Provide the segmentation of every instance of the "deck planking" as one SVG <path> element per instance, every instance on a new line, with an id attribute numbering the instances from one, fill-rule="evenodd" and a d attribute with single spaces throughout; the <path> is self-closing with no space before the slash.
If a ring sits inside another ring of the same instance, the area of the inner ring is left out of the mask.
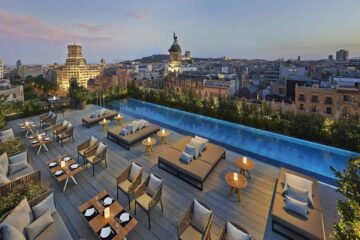
<path id="1" fill-rule="evenodd" d="M 42 151 L 37 157 L 36 150 L 29 147 L 29 153 L 33 167 L 42 172 L 42 180 L 52 188 L 55 194 L 56 206 L 65 223 L 74 239 L 97 239 L 78 210 L 78 206 L 104 189 L 116 198 L 116 177 L 134 161 L 142 165 L 144 169 L 143 180 L 151 173 L 155 173 L 164 179 L 163 198 L 164 212 L 158 207 L 151 212 L 151 219 L 152 229 L 148 231 L 147 214 L 140 209 L 135 217 L 139 222 L 135 229 L 128 235 L 128 239 L 177 239 L 177 224 L 182 215 L 195 198 L 204 202 L 214 211 L 214 220 L 212 226 L 212 238 L 216 240 L 224 223 L 227 220 L 236 222 L 248 230 L 254 239 L 283 239 L 271 230 L 270 210 L 276 179 L 279 173 L 279 168 L 254 159 L 255 169 L 251 172 L 252 178 L 248 183 L 247 188 L 241 190 L 242 203 L 238 203 L 234 194 L 230 199 L 227 195 L 229 188 L 224 180 L 225 174 L 229 171 L 239 171 L 234 162 L 239 154 L 226 150 L 226 157 L 214 169 L 205 182 L 203 192 L 197 189 L 165 171 L 157 168 L 157 156 L 169 146 L 165 145 L 160 146 L 158 141 L 154 148 L 154 152 L 150 157 L 144 154 L 144 147 L 139 143 L 132 145 L 130 152 L 106 138 L 99 125 L 94 125 L 90 129 L 81 125 L 81 117 L 89 115 L 98 106 L 88 105 L 85 110 L 80 111 L 74 110 L 66 110 L 64 117 L 58 114 L 58 124 L 65 119 L 75 125 L 74 137 L 76 143 L 66 142 L 63 147 L 54 142 L 48 145 L 49 152 Z M 107 158 L 108 168 L 101 164 L 95 167 L 95 174 L 93 178 L 91 167 L 75 176 L 78 186 L 69 181 L 66 192 L 62 191 L 64 182 L 58 183 L 50 173 L 45 162 L 56 157 L 60 154 L 68 153 L 77 160 L 76 146 L 92 136 L 94 136 L 109 146 Z M 324 214 L 324 220 L 326 236 L 330 235 L 333 230 L 332 224 L 338 219 L 336 208 L 336 199 L 340 198 L 333 188 L 320 184 L 321 202 Z M 24 136 L 24 133 L 19 131 L 16 125 L 25 119 L 17 119 L 7 124 L 15 130 L 17 136 Z M 172 131 L 167 143 L 171 144 L 183 137 L 182 134 Z M 119 191 L 119 202 L 127 208 L 127 197 Z M 27 119 L 38 123 L 38 115 Z M 133 120 L 128 115 L 123 122 Z M 134 202 L 133 200 L 131 213 L 134 214 Z M 109 127 L 116 125 L 113 120 Z"/>

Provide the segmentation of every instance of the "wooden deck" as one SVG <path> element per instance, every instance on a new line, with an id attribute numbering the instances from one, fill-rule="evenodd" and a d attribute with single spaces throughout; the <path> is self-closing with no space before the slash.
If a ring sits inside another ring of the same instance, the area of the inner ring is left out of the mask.
<path id="1" fill-rule="evenodd" d="M 49 184 L 55 193 L 56 206 L 74 239 L 96 239 L 96 237 L 88 227 L 87 223 L 78 211 L 78 207 L 97 193 L 103 190 L 107 191 L 116 198 L 115 178 L 133 161 L 140 163 L 144 168 L 144 174 L 143 179 L 151 173 L 155 173 L 164 179 L 163 199 L 164 209 L 162 214 L 160 207 L 151 213 L 152 230 L 148 231 L 147 214 L 140 210 L 135 217 L 139 222 L 135 230 L 128 235 L 128 239 L 177 239 L 177 223 L 184 212 L 195 198 L 205 202 L 214 212 L 214 221 L 212 227 L 212 233 L 213 239 L 217 239 L 220 229 L 226 220 L 234 221 L 247 229 L 254 239 L 283 239 L 278 235 L 271 232 L 270 210 L 276 179 L 279 172 L 279 168 L 257 161 L 247 188 L 241 191 L 242 202 L 238 203 L 234 194 L 231 199 L 227 195 L 229 189 L 224 180 L 225 174 L 229 171 L 237 171 L 234 161 L 239 155 L 230 151 L 226 151 L 226 158 L 217 165 L 206 181 L 202 192 L 172 175 L 162 170 L 157 167 L 157 155 L 167 147 L 156 144 L 153 155 L 150 157 L 144 154 L 144 147 L 139 142 L 128 151 L 106 138 L 98 124 L 88 129 L 81 125 L 81 117 L 93 112 L 96 106 L 88 105 L 84 111 L 67 110 L 64 117 L 58 115 L 58 123 L 66 119 L 75 125 L 74 137 L 76 143 L 68 142 L 64 143 L 64 147 L 54 142 L 48 145 L 49 152 L 42 151 L 37 157 L 35 149 L 29 148 L 31 163 L 35 169 L 41 170 L 43 181 Z M 79 185 L 76 185 L 70 180 L 65 192 L 62 191 L 63 183 L 58 183 L 50 174 L 45 162 L 50 159 L 66 152 L 75 158 L 77 157 L 76 146 L 93 135 L 108 145 L 108 169 L 101 165 L 96 166 L 94 178 L 90 167 L 75 177 Z M 336 201 L 340 196 L 333 188 L 320 184 L 321 200 L 327 237 L 331 234 L 333 222 L 338 218 L 336 208 Z M 23 137 L 24 133 L 17 130 L 17 124 L 26 119 L 20 119 L 8 123 L 15 131 L 17 136 Z M 182 137 L 180 133 L 172 132 L 168 139 L 169 145 Z M 127 197 L 120 193 L 119 200 L 123 206 L 127 206 Z M 34 121 L 38 124 L 38 116 L 27 119 Z M 114 120 L 109 126 L 115 126 Z M 132 120 L 126 116 L 125 121 Z M 134 203 L 132 202 L 132 214 Z"/>

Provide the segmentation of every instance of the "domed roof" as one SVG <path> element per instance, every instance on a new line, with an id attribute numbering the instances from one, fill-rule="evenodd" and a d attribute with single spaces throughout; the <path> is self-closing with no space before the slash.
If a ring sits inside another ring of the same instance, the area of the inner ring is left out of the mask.
<path id="1" fill-rule="evenodd" d="M 181 48 L 177 41 L 177 37 L 175 33 L 174 32 L 174 37 L 173 35 L 174 41 L 172 45 L 168 51 L 171 52 L 181 52 Z"/>

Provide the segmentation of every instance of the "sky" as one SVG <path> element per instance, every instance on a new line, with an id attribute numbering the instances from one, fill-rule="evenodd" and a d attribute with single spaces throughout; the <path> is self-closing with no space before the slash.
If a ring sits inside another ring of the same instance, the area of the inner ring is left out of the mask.
<path id="1" fill-rule="evenodd" d="M 119 60 L 133 59 L 154 54 L 165 54 L 172 43 L 172 33 L 176 32 L 182 51 L 190 50 L 193 57 L 216 57 L 225 56 L 233 58 L 251 59 L 260 58 L 269 60 L 283 58 L 321 59 L 334 54 L 339 49 L 346 49 L 350 51 L 350 57 L 360 57 L 360 0 L 203 0 L 63 0 L 59 1 L 47 0 L 0 0 L 0 57 L 9 65 L 14 65 L 17 59 L 21 59 L 23 64 L 31 64 L 64 63 L 66 58 L 66 46 L 74 42 L 83 45 L 83 53 L 88 62 L 93 63 L 99 62 L 102 57 L 109 63 Z"/>

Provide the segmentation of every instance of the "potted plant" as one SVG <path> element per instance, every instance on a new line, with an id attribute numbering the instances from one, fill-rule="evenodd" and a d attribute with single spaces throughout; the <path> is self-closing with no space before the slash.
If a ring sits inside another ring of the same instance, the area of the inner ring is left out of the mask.
<path id="1" fill-rule="evenodd" d="M 338 187 L 337 191 L 341 193 L 345 198 L 344 200 L 337 200 L 337 207 L 338 213 L 340 217 L 339 223 L 334 225 L 334 236 L 333 236 L 335 240 L 345 240 L 360 239 L 360 157 L 358 157 L 353 159 L 349 160 L 348 167 L 343 172 L 338 171 L 331 167 L 332 170 L 337 178 Z"/>

